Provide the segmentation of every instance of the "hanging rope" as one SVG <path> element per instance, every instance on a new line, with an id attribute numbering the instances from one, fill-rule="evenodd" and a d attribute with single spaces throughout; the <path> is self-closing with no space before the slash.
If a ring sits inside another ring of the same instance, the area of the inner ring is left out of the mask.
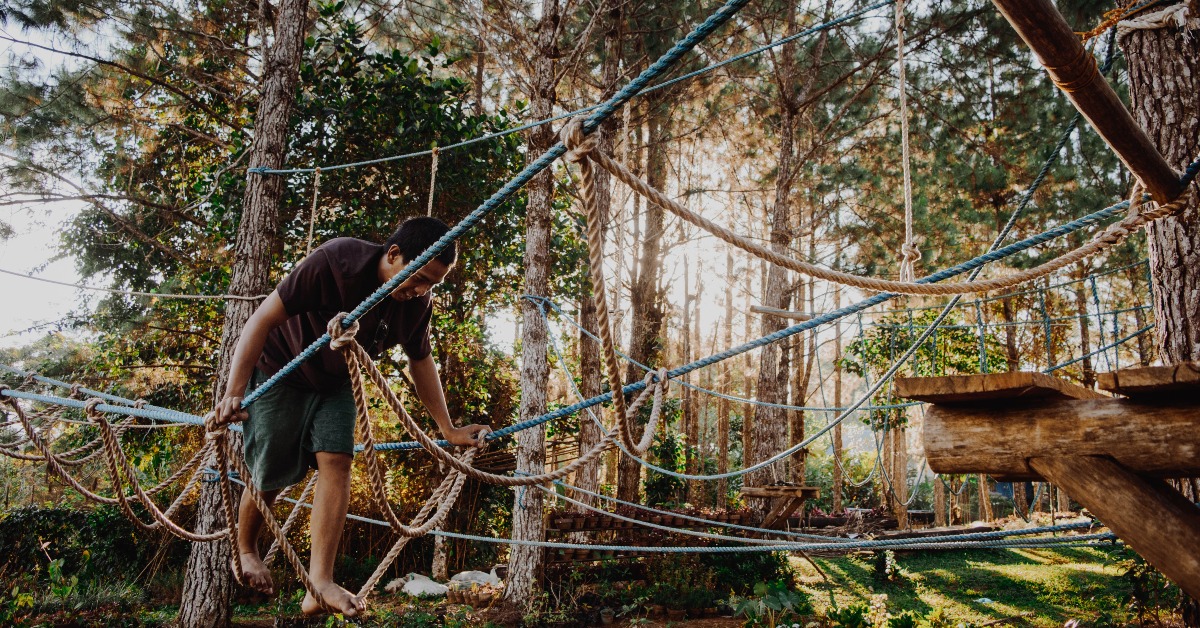
<path id="1" fill-rule="evenodd" d="M 901 258 L 899 276 L 901 282 L 912 282 L 915 278 L 915 263 L 921 259 L 921 251 L 914 245 L 913 224 L 913 190 L 911 172 L 911 157 L 909 123 L 906 89 L 906 68 L 904 55 L 905 43 L 905 0 L 897 0 L 894 10 L 894 16 L 897 39 L 897 61 L 898 91 L 901 133 L 905 238 L 901 248 Z"/>
<path id="2" fill-rule="evenodd" d="M 431 167 L 429 188 L 427 208 L 427 216 L 432 216 L 433 202 L 434 204 L 435 189 L 439 160 L 439 150 L 435 143 L 431 151 Z"/>
<path id="3" fill-rule="evenodd" d="M 321 179 L 321 170 L 318 166 L 314 171 L 313 192 L 307 236 L 307 242 L 305 252 L 306 257 L 311 252 L 314 232 L 315 221 L 318 210 L 318 203 Z"/>

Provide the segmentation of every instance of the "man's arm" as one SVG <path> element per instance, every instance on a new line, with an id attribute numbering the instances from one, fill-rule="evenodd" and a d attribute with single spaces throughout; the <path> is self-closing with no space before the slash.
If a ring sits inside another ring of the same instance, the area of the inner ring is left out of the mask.
<path id="1" fill-rule="evenodd" d="M 269 332 L 287 321 L 288 315 L 282 301 L 274 290 L 254 312 L 245 325 L 238 340 L 230 366 L 230 371 L 223 398 L 217 403 L 215 410 L 218 420 L 223 422 L 242 421 L 248 418 L 248 413 L 241 408 L 244 392 L 256 365 L 262 353 Z"/>
<path id="2" fill-rule="evenodd" d="M 436 364 L 431 354 L 424 358 L 410 362 L 409 369 L 418 397 L 430 413 L 443 435 L 452 445 L 479 446 L 484 443 L 484 436 L 491 431 L 487 426 L 475 424 L 462 427 L 455 427 L 450 417 Z"/>

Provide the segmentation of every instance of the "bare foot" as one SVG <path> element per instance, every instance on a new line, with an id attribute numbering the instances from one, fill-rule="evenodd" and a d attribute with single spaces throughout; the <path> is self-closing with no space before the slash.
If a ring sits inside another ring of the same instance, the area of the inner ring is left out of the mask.
<path id="1" fill-rule="evenodd" d="M 269 595 L 273 594 L 273 581 L 268 568 L 263 562 L 257 552 L 241 552 L 240 558 L 245 585 L 256 591 Z"/>
<path id="2" fill-rule="evenodd" d="M 352 594 L 342 587 L 332 582 L 328 582 L 322 585 L 314 583 L 320 592 L 323 598 L 330 608 L 326 609 L 319 604 L 311 592 L 307 592 L 300 608 L 305 615 L 309 616 L 331 612 L 337 612 L 346 617 L 354 617 L 365 611 L 366 606 L 365 600 Z"/>

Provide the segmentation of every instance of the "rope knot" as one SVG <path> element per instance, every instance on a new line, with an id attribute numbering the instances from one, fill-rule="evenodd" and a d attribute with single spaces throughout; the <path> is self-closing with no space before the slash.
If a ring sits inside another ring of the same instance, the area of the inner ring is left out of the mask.
<path id="1" fill-rule="evenodd" d="M 341 351 L 350 348 L 351 343 L 355 342 L 355 337 L 359 330 L 359 323 L 356 319 L 349 327 L 343 327 L 343 320 L 350 314 L 342 312 L 330 319 L 327 327 L 327 331 L 331 337 L 330 346 L 334 351 Z"/>
<path id="2" fill-rule="evenodd" d="M 84 409 L 88 417 L 90 422 L 96 422 L 96 419 L 101 419 L 100 414 L 97 409 L 98 405 L 104 403 L 104 400 L 98 397 L 91 397 L 85 401 Z"/>
<path id="3" fill-rule="evenodd" d="M 29 372 L 26 377 L 20 386 L 20 387 L 24 387 L 31 386 L 35 384 L 38 376 L 36 372 Z"/>
<path id="4" fill-rule="evenodd" d="M 589 156 L 592 151 L 596 149 L 598 138 L 595 133 L 588 135 L 583 132 L 583 117 L 577 117 L 570 120 L 560 131 L 560 139 L 568 150 L 564 157 L 568 162 L 579 163 Z"/>
<path id="5" fill-rule="evenodd" d="M 204 416 L 203 420 L 206 432 L 205 436 L 206 440 L 211 441 L 224 436 L 228 431 L 228 424 L 218 420 L 217 416 L 215 411 L 211 411 Z"/>
<path id="6" fill-rule="evenodd" d="M 900 281 L 911 282 L 915 277 L 915 265 L 922 257 L 922 253 L 915 245 L 910 242 L 906 242 L 901 245 L 901 254 L 902 258 L 900 266 Z"/>
<path id="7" fill-rule="evenodd" d="M 77 398 L 82 396 L 81 385 L 77 383 L 73 383 L 70 388 L 70 392 L 69 394 L 70 398 Z"/>
<path id="8" fill-rule="evenodd" d="M 146 399 L 139 398 L 133 402 L 132 407 L 136 409 L 144 409 L 148 403 Z"/>

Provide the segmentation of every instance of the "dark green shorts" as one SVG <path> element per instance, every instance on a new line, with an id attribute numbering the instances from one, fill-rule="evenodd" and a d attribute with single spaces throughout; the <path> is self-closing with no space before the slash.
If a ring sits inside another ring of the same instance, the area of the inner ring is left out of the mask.
<path id="1" fill-rule="evenodd" d="M 326 394 L 281 383 L 273 387 L 248 407 L 249 418 L 243 423 L 245 459 L 255 485 L 265 491 L 281 489 L 301 481 L 316 464 L 315 452 L 336 452 L 353 454 L 356 411 L 350 383 L 337 390 Z M 269 378 L 256 369 L 246 393 L 258 387 Z"/>

